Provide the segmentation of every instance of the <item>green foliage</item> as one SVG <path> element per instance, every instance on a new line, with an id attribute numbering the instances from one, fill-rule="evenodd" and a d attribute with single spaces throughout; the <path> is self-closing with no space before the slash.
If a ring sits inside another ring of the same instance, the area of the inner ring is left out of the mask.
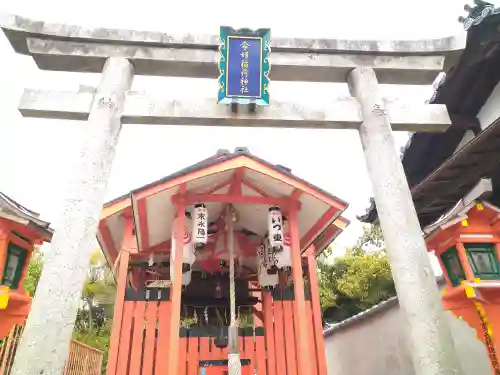
<path id="1" fill-rule="evenodd" d="M 364 227 L 364 232 L 353 248 L 347 250 L 345 255 L 336 259 L 333 263 L 329 263 L 324 259 L 319 260 L 318 264 L 319 278 L 319 292 L 324 321 L 331 323 L 346 319 L 386 299 L 395 295 L 395 289 L 389 264 L 386 253 L 381 247 L 383 246 L 383 237 L 379 226 Z"/>
<path id="2" fill-rule="evenodd" d="M 110 341 L 112 320 L 108 320 L 105 326 L 100 328 L 101 329 L 93 328 L 90 330 L 81 331 L 77 329 L 74 330 L 73 335 L 73 339 L 80 342 L 102 351 L 103 352 L 102 373 L 104 375 L 107 367 L 108 355 Z"/>
<path id="3" fill-rule="evenodd" d="M 78 311 L 73 334 L 74 339 L 104 352 L 103 365 L 103 375 L 106 368 L 109 346 L 116 286 L 112 272 L 107 263 L 100 250 L 96 250 L 93 254 L 90 261 L 87 277 L 82 290 L 81 303 L 81 307 Z"/>
<path id="4" fill-rule="evenodd" d="M 28 266 L 26 277 L 24 283 L 24 289 L 28 292 L 30 296 L 35 296 L 36 288 L 40 278 L 43 267 L 43 258 L 41 253 L 38 248 L 35 248 L 33 255 Z"/>
<path id="5" fill-rule="evenodd" d="M 103 374 L 105 373 L 110 337 L 110 332 L 112 323 L 114 299 L 116 287 L 114 278 L 100 250 L 96 250 L 91 257 L 87 278 L 84 284 L 82 292 L 80 307 L 77 313 L 73 335 L 73 339 L 100 350 L 104 352 L 103 365 Z M 39 250 L 35 248 L 35 252 L 32 257 L 28 266 L 27 274 L 24 285 L 25 290 L 31 295 L 35 295 L 37 285 L 41 275 L 43 267 L 43 257 Z"/>

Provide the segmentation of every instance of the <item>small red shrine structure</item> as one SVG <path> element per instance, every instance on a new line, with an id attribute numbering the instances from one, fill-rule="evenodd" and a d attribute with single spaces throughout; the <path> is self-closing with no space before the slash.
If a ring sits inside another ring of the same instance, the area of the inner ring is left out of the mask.
<path id="1" fill-rule="evenodd" d="M 340 215 L 348 207 L 346 203 L 293 175 L 289 169 L 267 162 L 252 155 L 243 147 L 232 153 L 222 150 L 212 157 L 106 204 L 103 210 L 98 232 L 98 240 L 109 262 L 117 267 L 117 291 L 107 371 L 107 375 L 139 374 L 144 375 L 204 375 L 228 373 L 228 332 L 230 300 L 236 301 L 239 323 L 238 343 L 242 374 L 251 375 L 327 375 L 315 259 L 349 223 Z M 234 254 L 235 294 L 232 300 L 229 290 L 229 250 Z"/>
<path id="2" fill-rule="evenodd" d="M 23 324 L 29 312 L 32 298 L 24 291 L 23 286 L 29 262 L 33 253 L 35 245 L 39 245 L 46 241 L 50 243 L 53 232 L 48 222 L 40 220 L 38 214 L 22 206 L 4 194 L 0 193 L 0 340 L 9 334 L 15 325 Z"/>
<path id="3" fill-rule="evenodd" d="M 488 180 L 482 180 L 466 197 L 457 204 L 451 212 L 435 224 L 426 228 L 427 235 L 426 239 L 428 250 L 435 252 L 447 282 L 447 286 L 442 299 L 445 309 L 450 310 L 456 317 L 465 320 L 477 333 L 477 337 L 485 343 L 494 375 L 500 375 L 500 368 L 497 354 L 500 349 L 500 215 L 500 209 L 477 196 L 482 194 L 481 185 L 492 185 Z"/>

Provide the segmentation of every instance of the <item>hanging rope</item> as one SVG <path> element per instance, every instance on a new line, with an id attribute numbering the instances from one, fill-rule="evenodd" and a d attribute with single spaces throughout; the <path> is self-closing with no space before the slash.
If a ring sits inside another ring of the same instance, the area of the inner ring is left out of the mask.
<path id="1" fill-rule="evenodd" d="M 230 323 L 228 335 L 229 342 L 228 349 L 228 371 L 229 375 L 241 375 L 241 364 L 238 346 L 238 328 L 236 318 L 235 272 L 234 245 L 233 220 L 237 221 L 232 207 L 233 206 L 229 205 L 226 214 L 226 228 L 228 235 L 229 270 L 229 275 L 230 313 Z"/>
<path id="2" fill-rule="evenodd" d="M 235 282 L 234 242 L 234 236 L 232 224 L 232 217 L 231 206 L 228 211 L 228 217 L 227 221 L 228 223 L 227 227 L 228 235 L 228 244 L 229 262 L 230 300 L 230 325 L 235 327 L 236 323 L 236 319 Z"/>

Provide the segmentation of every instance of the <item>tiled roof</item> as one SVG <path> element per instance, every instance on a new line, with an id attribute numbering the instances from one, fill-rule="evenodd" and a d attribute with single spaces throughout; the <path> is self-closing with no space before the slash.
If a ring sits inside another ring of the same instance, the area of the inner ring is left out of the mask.
<path id="1" fill-rule="evenodd" d="M 39 218 L 39 214 L 33 211 L 32 211 L 18 203 L 11 198 L 4 194 L 0 192 L 0 212 L 5 214 L 10 215 L 28 222 L 28 225 L 32 226 L 43 234 L 48 241 L 52 238 L 53 231 L 50 227 L 50 223 L 42 220 Z"/>

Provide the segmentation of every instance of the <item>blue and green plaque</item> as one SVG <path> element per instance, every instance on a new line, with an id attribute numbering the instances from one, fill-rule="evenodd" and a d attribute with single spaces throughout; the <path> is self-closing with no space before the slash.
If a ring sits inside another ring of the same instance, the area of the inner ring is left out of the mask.
<path id="1" fill-rule="evenodd" d="M 258 105 L 269 105 L 269 81 L 270 66 L 269 57 L 271 48 L 270 29 L 259 29 L 255 31 L 248 29 L 242 29 L 236 30 L 229 27 L 220 27 L 219 66 L 219 75 L 218 82 L 219 86 L 218 97 L 218 103 L 225 104 L 235 103 L 240 104 L 247 104 L 254 103 Z"/>

